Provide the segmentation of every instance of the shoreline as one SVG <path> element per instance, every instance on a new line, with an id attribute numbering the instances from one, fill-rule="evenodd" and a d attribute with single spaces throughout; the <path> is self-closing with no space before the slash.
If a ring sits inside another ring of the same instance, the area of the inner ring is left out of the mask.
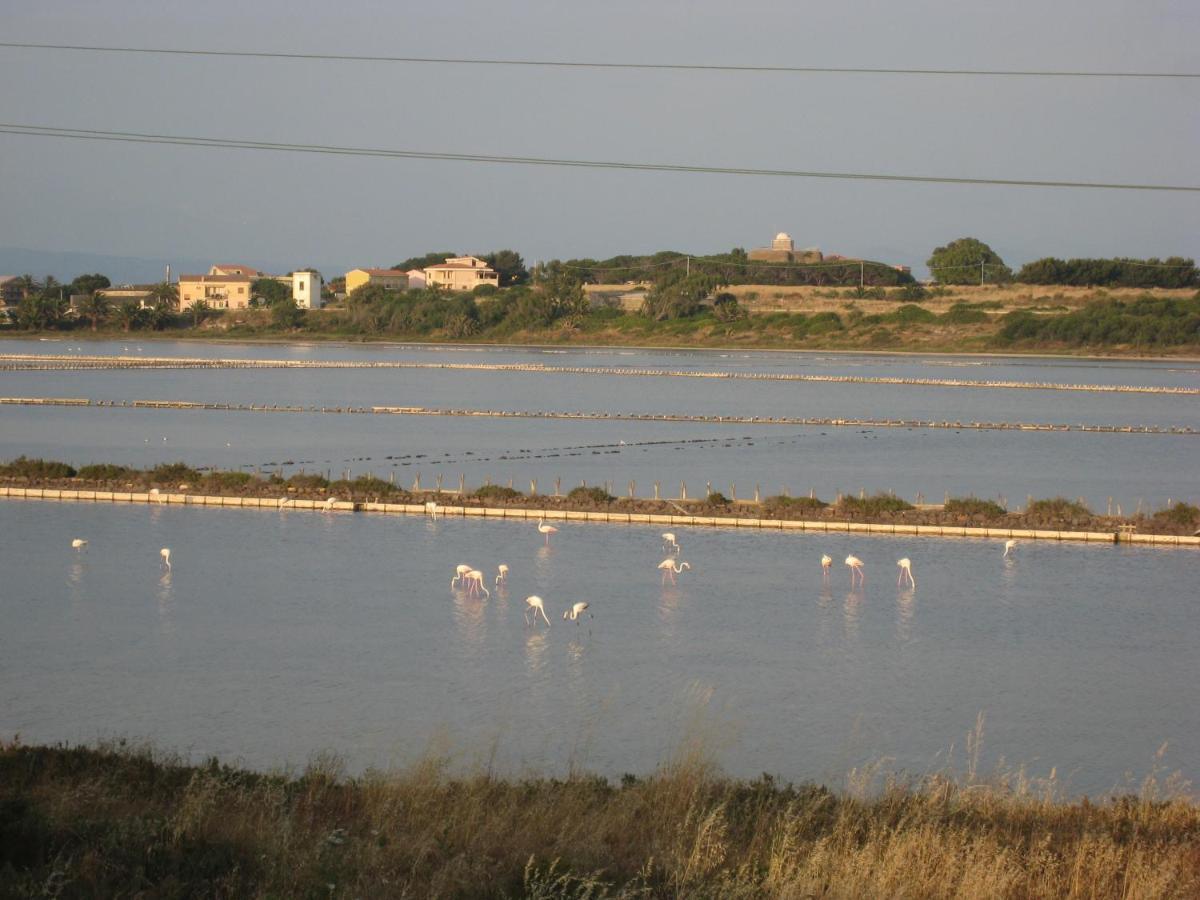
<path id="1" fill-rule="evenodd" d="M 179 336 L 158 332 L 71 333 L 71 341 L 162 341 L 261 345 L 298 344 L 357 346 L 411 347 L 423 350 L 484 348 L 521 350 L 662 351 L 692 353 L 720 352 L 887 357 L 891 356 L 914 357 L 928 356 L 952 358 L 1078 360 L 1104 362 L 1180 362 L 1200 364 L 1200 355 L 1174 355 L 1156 356 L 1116 353 L 1107 354 L 1058 352 L 1015 349 L 1004 351 L 822 348 L 804 347 L 767 347 L 740 345 L 632 344 L 615 344 L 572 342 L 545 343 L 522 341 L 431 341 L 319 334 L 264 336 L 205 335 L 189 333 Z M 66 338 L 43 338 L 50 334 L 65 334 L 61 332 L 0 332 L 0 338 L 36 342 L 63 342 Z"/>
<path id="2" fill-rule="evenodd" d="M 744 515 L 690 515 L 678 505 L 681 501 L 636 501 L 632 503 L 677 507 L 680 513 L 658 513 L 611 510 L 599 511 L 528 503 L 501 506 L 469 505 L 464 502 L 444 502 L 454 496 L 446 491 L 427 491 L 420 496 L 436 498 L 417 503 L 389 503 L 376 500 L 339 500 L 335 496 L 322 500 L 293 497 L 253 497 L 231 494 L 202 494 L 162 491 L 116 491 L 52 488 L 23 488 L 0 485 L 0 500 L 24 500 L 139 504 L 153 506 L 209 507 L 331 513 L 361 513 L 409 516 L 563 521 L 591 523 L 858 534 L 873 536 L 897 536 L 1098 543 L 1115 545 L 1126 544 L 1200 549 L 1200 536 L 1106 531 L 943 525 L 852 521 L 847 519 L 791 519 Z"/>

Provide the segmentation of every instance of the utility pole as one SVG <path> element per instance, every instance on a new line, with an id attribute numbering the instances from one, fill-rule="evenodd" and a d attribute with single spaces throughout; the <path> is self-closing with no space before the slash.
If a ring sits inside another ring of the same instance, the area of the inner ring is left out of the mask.
<path id="1" fill-rule="evenodd" d="M 860 289 L 865 288 L 865 261 L 860 260 Z"/>
<path id="2" fill-rule="evenodd" d="M 983 286 L 985 282 L 985 261 L 982 257 L 980 263 L 981 276 L 980 285 Z"/>
<path id="3" fill-rule="evenodd" d="M 690 254 L 686 258 L 686 262 L 685 277 L 690 275 Z"/>

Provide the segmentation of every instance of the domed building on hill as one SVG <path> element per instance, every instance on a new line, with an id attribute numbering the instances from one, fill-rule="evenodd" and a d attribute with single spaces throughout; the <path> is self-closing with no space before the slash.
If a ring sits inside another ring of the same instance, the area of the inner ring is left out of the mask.
<path id="1" fill-rule="evenodd" d="M 785 232 L 779 232 L 771 243 L 770 247 L 756 248 L 749 251 L 748 256 L 749 260 L 775 262 L 797 262 L 806 263 L 822 261 L 823 257 L 821 251 L 816 248 L 807 248 L 796 252 L 792 238 Z"/>

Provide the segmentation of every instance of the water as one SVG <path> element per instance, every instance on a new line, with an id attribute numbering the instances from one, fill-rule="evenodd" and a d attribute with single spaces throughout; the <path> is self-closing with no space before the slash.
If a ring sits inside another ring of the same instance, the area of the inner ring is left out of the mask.
<path id="1" fill-rule="evenodd" d="M 456 487 L 460 474 L 474 487 L 487 480 L 527 490 L 534 479 L 545 492 L 560 478 L 565 489 L 585 480 L 623 494 L 632 480 L 641 496 L 651 495 L 655 480 L 672 496 L 684 480 L 693 496 L 707 487 L 750 497 L 758 484 L 765 495 L 784 491 L 832 498 L 839 492 L 892 490 L 909 499 L 968 494 L 1005 498 L 1015 507 L 1029 495 L 1083 497 L 1097 510 L 1155 508 L 1172 499 L 1200 500 L 1197 436 L 949 431 L 597 421 L 516 420 L 0 407 L 0 457 L 43 456 L 84 464 L 101 460 L 141 466 L 179 460 L 205 467 L 371 473 L 409 487 L 419 472 L 423 484 Z M 80 396 L 98 400 L 159 399 L 316 406 L 374 405 L 784 416 L 872 417 L 1186 426 L 1200 430 L 1200 405 L 1194 397 L 847 384 L 824 384 L 431 370 L 126 371 L 0 373 L 0 394 L 10 396 Z M 312 345 L 255 345 L 170 342 L 139 344 L 1 341 L 4 351 L 60 353 L 81 345 L 86 352 L 154 355 L 596 365 L 685 369 L 1189 386 L 1200 384 L 1196 363 L 762 353 Z"/>
<path id="2" fill-rule="evenodd" d="M 564 524 L 547 549 L 532 523 L 370 517 L 361 515 L 42 503 L 0 502 L 0 559 L 6 574 L 0 604 L 0 734 L 33 742 L 143 736 L 161 746 L 266 767 L 304 763 L 315 751 L 336 750 L 353 769 L 409 763 L 430 747 L 452 746 L 463 763 L 491 760 L 503 772 L 565 773 L 571 765 L 612 775 L 653 770 L 683 739 L 698 735 L 728 773 L 840 782 L 849 768 L 880 759 L 908 773 L 964 764 L 963 740 L 981 712 L 985 717 L 984 770 L 1004 759 L 1042 776 L 1055 766 L 1069 791 L 1095 793 L 1128 786 L 1150 770 L 1161 743 L 1169 742 L 1166 765 L 1195 777 L 1200 759 L 1195 557 L 1191 552 L 1090 545 L 1024 544 L 1007 563 L 997 542 L 684 530 L 681 557 L 693 564 L 674 587 L 661 585 L 657 528 Z M 499 561 L 511 566 L 510 587 L 480 602 L 448 588 L 458 562 L 470 562 L 492 578 Z M 867 587 L 851 592 L 843 565 L 823 586 L 818 559 L 825 551 L 839 561 L 852 551 L 867 562 Z M 527 628 L 522 620 L 523 597 L 544 596 L 553 627 Z M 895 559 L 912 557 L 918 589 L 897 589 Z M 565 623 L 561 611 L 580 598 L 591 603 L 596 618 Z M 174 571 L 159 571 L 160 546 L 173 549 Z M 72 537 L 89 538 L 87 553 L 70 550 Z"/>

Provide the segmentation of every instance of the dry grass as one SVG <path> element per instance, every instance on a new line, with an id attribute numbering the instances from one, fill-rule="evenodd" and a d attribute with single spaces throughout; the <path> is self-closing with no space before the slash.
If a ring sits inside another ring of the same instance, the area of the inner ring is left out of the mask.
<path id="1" fill-rule="evenodd" d="M 615 898 L 862 897 L 1192 897 L 1200 894 L 1200 807 L 1151 777 L 1137 796 L 1067 803 L 1052 780 L 1032 784 L 1017 771 L 984 784 L 935 776 L 913 783 L 856 772 L 846 793 L 782 784 L 766 777 L 751 782 L 722 779 L 699 753 L 685 754 L 649 778 L 626 777 L 618 787 L 601 778 L 501 780 L 484 773 L 451 777 L 446 758 L 429 758 L 405 771 L 345 778 L 335 759 L 317 759 L 299 776 L 260 775 L 218 765 L 187 766 L 144 749 L 8 747 L 0 747 L 0 896 L 457 897 Z"/>

